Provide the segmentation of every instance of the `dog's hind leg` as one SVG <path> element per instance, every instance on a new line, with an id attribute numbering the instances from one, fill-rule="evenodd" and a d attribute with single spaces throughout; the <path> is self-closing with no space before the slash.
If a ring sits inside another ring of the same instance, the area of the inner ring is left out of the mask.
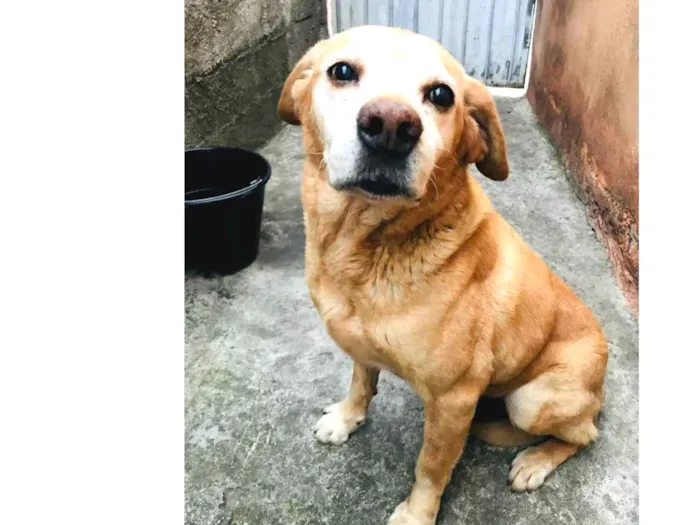
<path id="1" fill-rule="evenodd" d="M 605 368 L 607 360 L 607 345 L 601 333 L 591 333 L 574 340 L 565 340 L 552 343 L 543 352 L 553 358 L 547 370 L 506 396 L 505 401 L 509 419 L 514 426 L 530 434 L 553 437 L 547 441 L 520 452 L 513 461 L 508 479 L 514 491 L 534 490 L 542 485 L 546 477 L 561 464 L 595 439 L 599 435 L 594 421 L 602 405 Z"/>
<path id="2" fill-rule="evenodd" d="M 324 443 L 331 443 L 335 445 L 339 445 L 346 442 L 351 434 L 364 422 L 371 399 L 376 395 L 379 369 L 368 367 L 355 363 L 353 370 L 352 380 L 349 394 L 343 401 L 334 404 L 324 409 L 324 415 L 319 419 L 314 428 L 316 439 Z"/>
<path id="3" fill-rule="evenodd" d="M 601 405 L 601 392 L 592 391 L 582 386 L 580 378 L 563 368 L 542 375 L 508 395 L 506 401 L 509 417 L 514 426 L 532 435 L 554 437 L 543 443 L 520 452 L 513 462 L 508 479 L 514 491 L 534 490 L 542 485 L 546 477 L 562 463 L 596 438 L 598 433 L 594 421 Z"/>

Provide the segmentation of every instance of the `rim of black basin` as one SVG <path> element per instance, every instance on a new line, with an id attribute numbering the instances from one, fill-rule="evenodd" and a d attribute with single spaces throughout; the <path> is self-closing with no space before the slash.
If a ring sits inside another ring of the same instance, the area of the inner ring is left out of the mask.
<path id="1" fill-rule="evenodd" d="M 252 179 L 245 187 L 217 195 L 208 197 L 191 199 L 185 198 L 185 206 L 202 205 L 245 196 L 253 192 L 262 185 L 266 184 L 270 178 L 271 174 L 271 166 L 265 157 L 253 151 L 247 149 L 227 146 L 214 146 L 212 147 L 202 147 L 186 149 L 184 153 L 197 152 L 204 152 L 215 153 L 224 151 L 248 157 L 260 165 L 253 169 L 262 171 L 262 174 Z M 202 189 L 196 189 L 189 192 L 190 193 L 204 190 Z"/>

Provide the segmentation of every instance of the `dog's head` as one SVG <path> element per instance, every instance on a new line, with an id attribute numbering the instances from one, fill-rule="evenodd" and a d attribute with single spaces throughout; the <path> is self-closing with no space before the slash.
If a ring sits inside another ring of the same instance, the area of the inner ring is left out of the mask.
<path id="1" fill-rule="evenodd" d="M 504 136 L 493 99 L 485 86 L 466 75 L 461 65 L 441 46 L 431 39 L 403 29 L 363 25 L 315 44 L 298 63 L 285 82 L 278 105 L 278 111 L 282 119 L 291 124 L 302 124 L 322 150 L 330 185 L 336 189 L 355 192 L 373 200 L 388 199 L 421 199 L 432 175 L 438 168 L 452 165 L 474 163 L 483 174 L 494 180 L 506 180 L 509 171 Z"/>

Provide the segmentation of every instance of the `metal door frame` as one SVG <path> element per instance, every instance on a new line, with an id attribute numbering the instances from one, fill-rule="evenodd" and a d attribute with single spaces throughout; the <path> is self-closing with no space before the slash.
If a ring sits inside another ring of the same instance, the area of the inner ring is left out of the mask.
<path id="1" fill-rule="evenodd" d="M 535 22 L 539 6 L 540 0 L 535 0 L 530 31 L 530 45 L 528 50 L 528 54 L 525 77 L 523 87 L 513 88 L 515 87 L 495 87 L 487 86 L 493 96 L 512 98 L 521 98 L 526 95 L 528 89 L 530 78 L 533 48 L 533 39 L 535 28 Z M 336 24 L 337 18 L 334 10 L 335 0 L 326 0 L 327 28 L 329 36 L 333 36 L 336 31 Z"/>

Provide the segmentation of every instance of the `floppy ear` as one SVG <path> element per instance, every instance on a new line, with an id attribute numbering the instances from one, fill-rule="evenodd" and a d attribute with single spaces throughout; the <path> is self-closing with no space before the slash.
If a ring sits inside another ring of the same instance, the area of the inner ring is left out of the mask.
<path id="1" fill-rule="evenodd" d="M 278 103 L 277 110 L 281 119 L 290 124 L 297 125 L 301 125 L 301 111 L 300 104 L 304 96 L 308 90 L 315 66 L 325 50 L 327 45 L 327 40 L 323 40 L 318 42 L 310 49 L 306 53 L 298 62 L 292 71 L 288 76 L 283 87 Z"/>
<path id="2" fill-rule="evenodd" d="M 495 103 L 492 96 L 484 84 L 468 77 L 464 93 L 465 111 L 465 119 L 473 119 L 478 126 L 479 134 L 478 140 L 482 146 L 470 161 L 475 163 L 479 171 L 492 180 L 501 181 L 505 180 L 509 174 L 509 167 L 505 139 Z M 469 127 L 465 124 L 465 129 Z"/>

